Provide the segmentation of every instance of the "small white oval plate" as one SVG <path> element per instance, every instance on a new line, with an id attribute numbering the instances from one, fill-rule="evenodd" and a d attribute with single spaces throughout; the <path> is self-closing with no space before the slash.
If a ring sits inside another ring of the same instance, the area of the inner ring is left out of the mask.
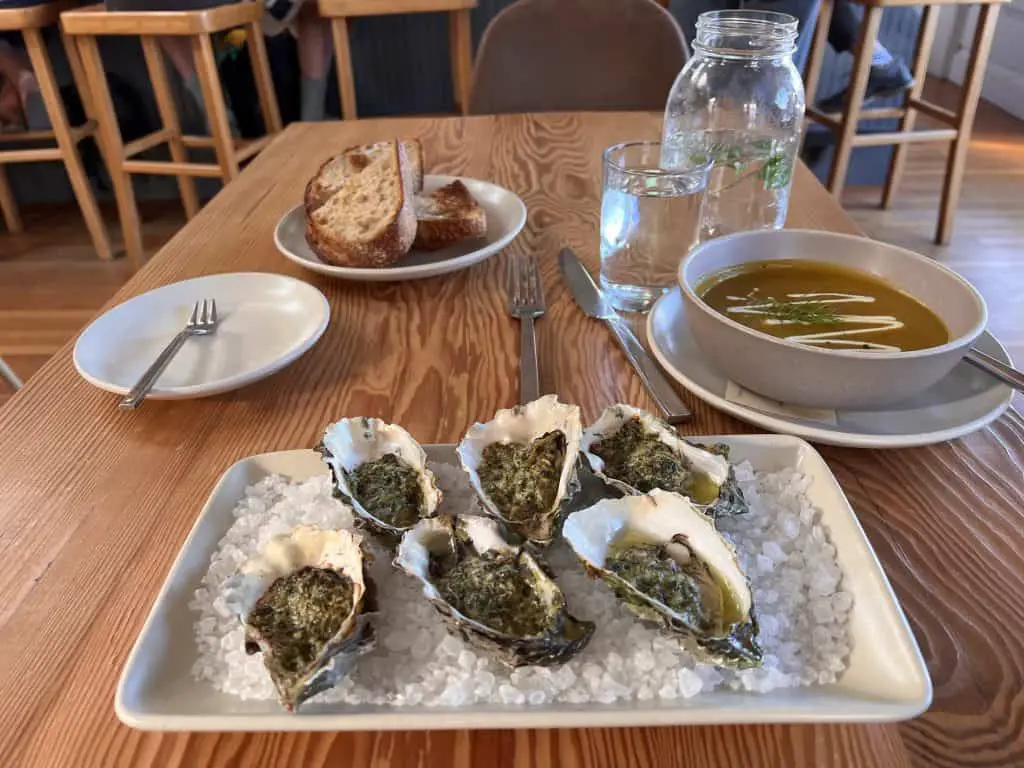
<path id="1" fill-rule="evenodd" d="M 190 338 L 171 362 L 148 397 L 155 399 L 182 399 L 209 396 L 242 387 L 266 377 L 292 363 L 318 341 L 329 324 L 330 310 L 326 297 L 314 287 L 292 277 L 263 273 L 230 273 L 192 279 L 170 284 L 140 295 L 118 305 L 94 320 L 78 337 L 72 358 L 79 373 L 88 381 L 101 389 L 122 395 L 127 393 L 175 334 L 185 326 L 195 302 L 209 297 L 216 300 L 220 323 L 214 335 Z"/>
<path id="2" fill-rule="evenodd" d="M 1002 415 L 1010 404 L 1014 391 L 963 361 L 937 384 L 910 400 L 873 410 L 836 412 L 836 424 L 793 418 L 761 411 L 725 399 L 728 381 L 703 355 L 689 331 L 679 288 L 664 295 L 654 306 L 647 320 L 648 340 L 654 356 L 665 370 L 687 389 L 716 408 L 767 430 L 794 435 L 823 444 L 870 448 L 897 448 L 929 445 L 961 437 L 982 428 Z M 1012 364 L 1007 352 L 993 336 L 984 332 L 974 345 L 1003 362 Z"/>
<path id="3" fill-rule="evenodd" d="M 303 267 L 325 275 L 360 281 L 396 281 L 427 278 L 464 269 L 482 261 L 506 247 L 519 233 L 525 225 L 527 213 L 525 205 L 519 197 L 509 190 L 488 182 L 469 178 L 441 175 L 425 175 L 424 180 L 424 192 L 431 192 L 458 179 L 464 183 L 473 197 L 485 210 L 488 229 L 484 238 L 468 239 L 437 251 L 412 251 L 392 266 L 377 268 L 340 267 L 324 263 L 310 249 L 305 238 L 305 217 L 302 203 L 285 213 L 276 227 L 274 237 L 276 247 L 287 258 Z"/>

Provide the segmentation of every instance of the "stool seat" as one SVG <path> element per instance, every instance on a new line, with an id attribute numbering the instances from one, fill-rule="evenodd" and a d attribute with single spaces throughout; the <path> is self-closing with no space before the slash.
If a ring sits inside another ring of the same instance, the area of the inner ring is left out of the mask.
<path id="1" fill-rule="evenodd" d="M 95 249 L 101 259 L 113 259 L 113 253 L 105 225 L 78 151 L 78 142 L 98 133 L 98 124 L 87 111 L 86 121 L 77 126 L 70 125 L 50 58 L 42 33 L 43 29 L 58 23 L 62 12 L 77 5 L 77 0 L 56 0 L 46 3 L 22 7 L 0 8 L 0 31 L 21 33 L 32 70 L 38 83 L 40 94 L 52 129 L 39 131 L 4 132 L 0 138 L 5 143 L 52 141 L 57 146 L 0 150 L 0 213 L 9 232 L 20 232 L 23 228 L 19 212 L 4 169 L 5 164 L 47 161 L 62 161 Z M 76 87 L 83 102 L 89 101 L 81 64 L 75 48 L 62 33 L 61 38 Z"/>
<path id="2" fill-rule="evenodd" d="M 348 36 L 347 19 L 357 17 L 439 12 L 449 12 L 449 41 L 453 88 L 456 106 L 464 115 L 467 111 L 472 74 L 472 49 L 470 13 L 477 5 L 476 0 L 317 0 L 320 16 L 330 19 L 333 39 L 342 113 L 345 119 L 357 119 L 355 83 Z"/>
<path id="3" fill-rule="evenodd" d="M 828 128 L 836 136 L 835 153 L 826 186 L 837 199 L 841 198 L 852 153 L 855 147 L 895 145 L 882 197 L 882 208 L 888 208 L 895 196 L 905 166 L 908 143 L 951 141 L 935 239 L 939 245 L 947 245 L 951 238 L 955 212 L 959 198 L 974 118 L 995 30 L 999 6 L 1012 0 L 930 0 L 924 7 L 912 63 L 914 83 L 906 95 L 904 106 L 864 109 L 862 104 L 871 68 L 871 60 L 884 8 L 921 5 L 920 0 L 847 0 L 865 7 L 843 112 L 826 115 L 809 103 L 807 118 Z M 937 29 L 939 7 L 948 5 L 980 6 L 974 38 L 957 110 L 950 110 L 922 98 L 930 53 Z M 835 0 L 822 0 L 805 74 L 805 87 L 809 101 L 815 97 Z M 901 123 L 896 131 L 861 134 L 857 131 L 859 120 L 899 118 Z M 918 112 L 949 127 L 914 131 Z"/>
<path id="4" fill-rule="evenodd" d="M 64 32 L 77 42 L 94 103 L 101 141 L 105 146 L 128 253 L 136 267 L 142 263 L 143 248 L 138 214 L 130 174 L 156 174 L 176 176 L 187 219 L 195 215 L 199 207 L 193 177 L 219 177 L 226 184 L 238 176 L 240 164 L 254 156 L 283 129 L 271 78 L 268 57 L 260 24 L 263 7 L 259 2 L 241 2 L 237 4 L 185 11 L 108 11 L 103 4 L 65 12 L 60 16 Z M 106 36 L 139 36 L 163 127 L 125 145 L 119 128 L 96 39 Z M 266 135 L 260 139 L 236 142 L 232 135 L 210 34 L 244 26 Z M 183 136 L 158 38 L 167 36 L 190 37 L 194 63 L 212 136 Z M 214 148 L 217 163 L 189 162 L 188 149 L 199 147 Z M 166 143 L 171 161 L 140 159 L 136 155 Z"/>
<path id="5" fill-rule="evenodd" d="M 193 36 L 224 31 L 260 21 L 263 6 L 256 2 L 242 2 L 237 4 L 187 11 L 108 11 L 104 5 L 95 5 L 67 11 L 60 17 L 66 33 L 76 35 L 111 36 L 146 35 L 163 36 Z"/>
<path id="6" fill-rule="evenodd" d="M 18 31 L 31 28 L 39 29 L 58 23 L 61 12 L 79 6 L 79 0 L 55 0 L 46 3 L 21 7 L 0 8 L 0 31 Z"/>

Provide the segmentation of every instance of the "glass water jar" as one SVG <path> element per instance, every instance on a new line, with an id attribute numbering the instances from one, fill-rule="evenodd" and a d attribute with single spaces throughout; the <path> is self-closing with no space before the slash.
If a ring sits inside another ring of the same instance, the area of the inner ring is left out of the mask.
<path id="1" fill-rule="evenodd" d="M 805 99 L 802 81 L 793 61 L 797 35 L 797 19 L 786 14 L 760 11 L 716 11 L 699 15 L 693 56 L 676 79 L 667 102 L 663 132 L 662 166 L 667 169 L 688 166 L 702 156 L 713 161 L 702 215 L 701 240 L 740 231 L 784 226 L 793 174 L 803 125 Z"/>

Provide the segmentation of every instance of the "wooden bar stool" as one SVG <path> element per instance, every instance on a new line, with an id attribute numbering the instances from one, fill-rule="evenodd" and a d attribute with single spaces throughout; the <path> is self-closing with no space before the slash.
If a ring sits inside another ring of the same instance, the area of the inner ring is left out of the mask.
<path id="1" fill-rule="evenodd" d="M 58 0 L 47 4 L 0 10 L 0 31 L 21 31 L 27 51 L 51 125 L 51 130 L 0 134 L 0 142 L 28 142 L 55 141 L 57 147 L 48 147 L 0 151 L 0 207 L 7 229 L 12 232 L 22 232 L 22 224 L 16 203 L 4 171 L 4 164 L 58 160 L 63 162 L 95 249 L 101 259 L 111 259 L 113 255 L 105 226 L 76 145 L 83 139 L 97 133 L 97 122 L 89 117 L 79 126 L 70 126 L 41 30 L 58 23 L 61 12 L 76 5 L 76 0 Z M 88 102 L 82 70 L 74 47 L 62 36 L 76 86 L 84 104 Z"/>
<path id="2" fill-rule="evenodd" d="M 176 175 L 186 217 L 192 218 L 200 208 L 192 177 L 220 177 L 226 185 L 239 174 L 239 165 L 261 151 L 282 128 L 260 21 L 263 5 L 253 1 L 199 10 L 175 12 L 108 12 L 102 4 L 62 13 L 61 22 L 65 33 L 76 41 L 92 98 L 102 143 L 107 146 L 108 165 L 114 187 L 127 250 L 135 267 L 141 265 L 143 250 L 138 212 L 130 178 L 131 174 Z M 98 48 L 97 37 L 139 35 L 163 128 L 124 145 Z M 236 142 L 232 136 L 210 34 L 245 26 L 262 117 L 268 134 L 256 140 Z M 191 36 L 194 61 L 203 94 L 205 110 L 212 137 L 183 135 L 157 37 L 163 36 Z M 213 147 L 217 164 L 189 162 L 187 149 L 197 147 Z M 172 161 L 132 159 L 141 152 L 167 143 Z"/>
<path id="3" fill-rule="evenodd" d="M 935 0 L 925 5 L 912 63 L 915 84 L 908 93 L 903 107 L 862 109 L 862 102 L 869 75 L 873 48 L 876 40 L 883 10 L 888 7 L 920 5 L 919 0 L 852 0 L 865 8 L 844 109 L 840 115 L 826 115 L 810 107 L 806 110 L 809 118 L 829 128 L 836 137 L 835 152 L 827 186 L 837 199 L 841 198 L 853 148 L 896 144 L 883 193 L 882 207 L 889 207 L 896 193 L 906 162 L 907 143 L 941 141 L 952 142 L 948 157 L 935 241 L 942 246 L 950 242 L 976 109 L 988 60 L 1000 5 L 1009 0 Z M 921 99 L 932 44 L 936 34 L 939 6 L 978 5 L 980 10 L 957 111 L 952 111 Z M 834 0 L 822 0 L 805 76 L 806 91 L 810 99 L 816 93 Z M 858 121 L 879 118 L 900 118 L 899 129 L 891 132 L 858 134 Z M 950 126 L 941 129 L 914 130 L 917 112 Z"/>
<path id="4" fill-rule="evenodd" d="M 348 35 L 348 17 L 437 12 L 449 12 L 449 39 L 453 88 L 457 109 L 466 115 L 472 76 L 472 46 L 470 20 L 470 11 L 477 6 L 476 0 L 318 0 L 319 14 L 331 21 L 342 112 L 344 119 L 357 119 L 355 84 Z"/>

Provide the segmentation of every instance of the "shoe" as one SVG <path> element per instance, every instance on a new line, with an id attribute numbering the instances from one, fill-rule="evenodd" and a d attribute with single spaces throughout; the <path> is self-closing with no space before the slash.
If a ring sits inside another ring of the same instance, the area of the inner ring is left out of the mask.
<path id="1" fill-rule="evenodd" d="M 901 59 L 893 57 L 888 64 L 871 66 L 862 106 L 865 107 L 875 101 L 897 95 L 911 88 L 914 84 L 914 78 L 908 67 Z M 844 88 L 839 92 L 819 102 L 817 106 L 818 110 L 826 114 L 842 112 L 844 108 L 848 89 Z"/>

